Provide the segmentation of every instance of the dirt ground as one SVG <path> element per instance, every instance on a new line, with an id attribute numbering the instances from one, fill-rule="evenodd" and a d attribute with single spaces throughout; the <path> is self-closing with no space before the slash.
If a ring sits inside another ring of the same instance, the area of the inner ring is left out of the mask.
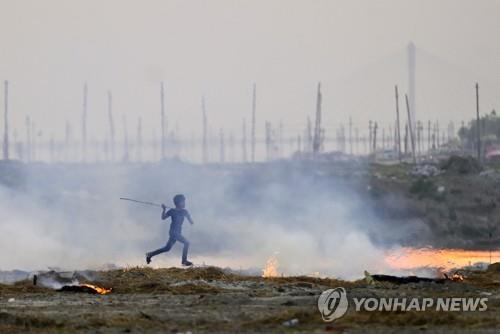
<path id="1" fill-rule="evenodd" d="M 455 333 L 459 332 L 478 333 L 497 333 L 500 326 L 500 272 L 498 264 L 485 272 L 467 272 L 465 282 L 427 283 L 417 283 L 402 285 L 384 283 L 368 284 L 364 279 L 352 282 L 306 277 L 289 277 L 267 278 L 243 276 L 212 267 L 187 269 L 170 268 L 164 269 L 134 268 L 100 272 L 87 272 L 85 277 L 91 277 L 100 285 L 113 288 L 113 292 L 105 296 L 83 293 L 64 292 L 33 285 L 31 281 L 24 281 L 11 285 L 0 285 L 0 333 L 208 333 L 324 333 L 423 333 Z M 317 300 L 322 291 L 334 287 L 346 287 L 349 298 L 356 297 L 488 297 L 488 310 L 483 312 L 355 312 L 352 302 L 346 315 L 332 323 L 324 323 L 317 308 Z M 298 323 L 286 326 L 285 321 L 297 318 Z"/>
<path id="2" fill-rule="evenodd" d="M 415 283 L 403 285 L 384 283 L 369 284 L 362 279 L 353 282 L 309 277 L 290 277 L 268 278 L 241 275 L 213 267 L 185 269 L 171 268 L 166 269 L 132 268 L 95 272 L 78 273 L 76 277 L 80 283 L 93 283 L 113 288 L 113 293 L 104 296 L 83 293 L 61 292 L 26 281 L 21 281 L 11 285 L 0 285 L 0 333 L 240 333 L 423 333 L 498 333 L 500 326 L 500 264 L 482 272 L 465 272 L 465 282 Z M 500 169 L 489 168 L 487 172 L 440 169 L 438 175 L 414 176 L 410 165 L 361 165 L 354 169 L 351 163 L 344 168 L 333 168 L 327 163 L 315 166 L 319 179 L 335 177 L 368 199 L 373 211 L 383 224 L 373 226 L 369 232 L 373 240 L 416 247 L 432 246 L 445 248 L 498 249 L 499 242 L 500 190 Z M 412 312 L 355 312 L 352 303 L 352 297 L 459 297 L 488 298 L 488 309 L 483 312 L 438 312 L 434 311 Z M 322 291 L 335 287 L 345 287 L 351 304 L 346 316 L 331 323 L 324 323 L 317 307 L 317 300 Z M 309 169 L 309 164 L 305 163 L 293 167 Z M 287 321 L 297 319 L 290 325 Z"/>

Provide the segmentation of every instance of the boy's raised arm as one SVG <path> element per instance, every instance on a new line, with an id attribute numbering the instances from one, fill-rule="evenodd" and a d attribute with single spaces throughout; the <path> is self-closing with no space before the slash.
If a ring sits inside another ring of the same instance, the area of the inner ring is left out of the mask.
<path id="1" fill-rule="evenodd" d="M 162 203 L 162 208 L 163 210 L 161 215 L 161 219 L 164 220 L 169 217 L 169 211 L 166 211 L 167 207 L 163 204 Z"/>

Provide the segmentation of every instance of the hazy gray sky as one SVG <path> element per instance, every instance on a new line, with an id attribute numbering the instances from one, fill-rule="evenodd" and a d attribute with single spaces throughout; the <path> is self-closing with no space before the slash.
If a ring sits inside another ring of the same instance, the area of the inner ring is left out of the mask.
<path id="1" fill-rule="evenodd" d="M 479 80 L 481 87 L 481 108 L 484 113 L 500 106 L 500 1 L 351 1 L 214 1 L 34 0 L 0 0 L 0 79 L 11 81 L 11 107 L 13 127 L 23 132 L 24 117 L 29 113 L 44 133 L 62 135 L 65 120 L 71 121 L 75 127 L 81 116 L 82 85 L 86 81 L 89 86 L 89 122 L 93 125 L 89 136 L 102 138 L 106 129 L 106 90 L 113 90 L 115 118 L 120 121 L 122 112 L 127 115 L 132 133 L 138 116 L 142 115 L 146 128 L 151 128 L 159 118 L 159 81 L 165 81 L 168 119 L 171 128 L 177 124 L 184 134 L 200 131 L 200 96 L 206 95 L 210 126 L 214 129 L 221 127 L 232 128 L 238 134 L 243 116 L 249 118 L 252 82 L 257 82 L 259 130 L 262 134 L 264 118 L 276 122 L 283 120 L 287 133 L 299 132 L 307 115 L 313 115 L 316 84 L 321 79 L 324 93 L 324 118 L 328 128 L 346 121 L 351 114 L 356 125 L 365 130 L 368 118 L 380 120 L 382 124 L 392 121 L 394 112 L 393 85 L 399 83 L 404 93 L 407 85 L 405 49 L 410 39 L 417 45 L 417 118 L 426 120 L 430 117 L 441 121 L 468 119 L 474 115 L 474 81 Z"/>

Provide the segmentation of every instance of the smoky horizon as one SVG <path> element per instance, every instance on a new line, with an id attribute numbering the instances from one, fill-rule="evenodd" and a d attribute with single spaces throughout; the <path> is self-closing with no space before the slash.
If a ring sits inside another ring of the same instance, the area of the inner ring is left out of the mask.
<path id="1" fill-rule="evenodd" d="M 243 161 L 251 158 L 250 138 L 254 127 L 257 160 L 267 160 L 266 143 L 269 133 L 287 143 L 271 154 L 276 157 L 287 157 L 308 145 L 308 120 L 314 123 L 318 81 L 322 86 L 322 120 L 326 151 L 343 149 L 339 138 L 348 134 L 361 143 L 369 140 L 372 124 L 377 123 L 380 141 L 394 142 L 395 115 L 394 86 L 399 87 L 402 118 L 405 123 L 404 94 L 408 95 L 415 126 L 438 128 L 441 141 L 454 136 L 463 123 L 467 124 L 475 112 L 475 83 L 479 82 L 481 93 L 481 115 L 488 114 L 498 106 L 500 85 L 500 47 L 493 41 L 500 27 L 494 15 L 500 8 L 497 1 L 444 1 L 380 1 L 373 3 L 350 1 L 283 2 L 279 1 L 191 1 L 151 1 L 145 6 L 135 1 L 73 2 L 49 1 L 5 1 L 0 4 L 0 38 L 3 42 L 0 58 L 0 79 L 9 83 L 8 94 L 5 90 L 2 99 L 9 112 L 10 153 L 15 159 L 50 161 L 158 160 L 167 157 L 177 157 L 187 161 Z M 362 155 L 370 150 L 365 143 L 352 149 Z M 31 140 L 39 150 L 27 147 Z M 203 137 L 208 146 L 204 154 Z M 246 150 L 241 146 L 248 141 Z"/>

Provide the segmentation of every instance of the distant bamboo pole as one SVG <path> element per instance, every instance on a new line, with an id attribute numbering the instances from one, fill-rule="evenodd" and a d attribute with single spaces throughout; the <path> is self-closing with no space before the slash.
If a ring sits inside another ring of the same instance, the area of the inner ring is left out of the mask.
<path id="1" fill-rule="evenodd" d="M 409 105 L 408 96 L 409 95 L 405 94 L 405 98 L 407 111 L 408 115 L 408 124 L 409 128 L 411 145 L 412 153 L 413 163 L 416 163 L 415 144 L 415 141 L 413 131 L 413 126 L 411 117 L 411 113 Z"/>
<path id="2" fill-rule="evenodd" d="M 409 124 L 405 123 L 405 127 L 404 140 L 404 150 L 405 156 L 408 152 L 408 125 Z"/>
<path id="3" fill-rule="evenodd" d="M 6 81 L 4 81 L 4 132 L 3 153 L 3 159 L 5 160 L 9 160 L 9 132 L 8 111 L 8 95 L 9 91 L 8 90 L 9 83 L 6 79 Z"/>
<path id="4" fill-rule="evenodd" d="M 304 150 L 304 151 L 308 152 L 312 152 L 312 125 L 310 117 L 308 115 L 307 119 L 306 138 L 306 146 Z"/>
<path id="5" fill-rule="evenodd" d="M 396 113 L 396 147 L 398 154 L 398 159 L 400 163 L 401 161 L 401 136 L 400 123 L 399 104 L 399 100 L 398 87 L 396 84 L 395 89 L 395 93 Z"/>
<path id="6" fill-rule="evenodd" d="M 416 129 L 417 131 L 417 150 L 419 157 L 421 154 L 421 132 L 422 126 L 420 120 L 419 122 L 418 120 Z"/>
<path id="7" fill-rule="evenodd" d="M 359 154 L 359 139 L 360 141 L 359 134 L 359 129 L 357 126 L 355 129 L 355 139 L 356 149 L 355 147 L 356 154 Z"/>
<path id="8" fill-rule="evenodd" d="M 382 150 L 385 150 L 386 139 L 385 128 L 386 127 L 382 128 Z"/>
<path id="9" fill-rule="evenodd" d="M 369 134 L 368 139 L 369 141 L 368 146 L 369 154 L 372 153 L 372 149 L 373 135 L 372 137 L 373 131 L 372 122 L 373 121 L 369 120 L 369 128 L 368 126 Z"/>
<path id="10" fill-rule="evenodd" d="M 440 121 L 436 120 L 436 137 L 437 147 L 438 149 L 441 145 L 440 136 L 440 129 L 439 122 Z"/>
<path id="11" fill-rule="evenodd" d="M 393 148 L 395 152 L 398 152 L 397 135 L 397 122 L 395 119 L 394 123 L 394 127 L 393 140 L 393 146 L 394 144 Z"/>

